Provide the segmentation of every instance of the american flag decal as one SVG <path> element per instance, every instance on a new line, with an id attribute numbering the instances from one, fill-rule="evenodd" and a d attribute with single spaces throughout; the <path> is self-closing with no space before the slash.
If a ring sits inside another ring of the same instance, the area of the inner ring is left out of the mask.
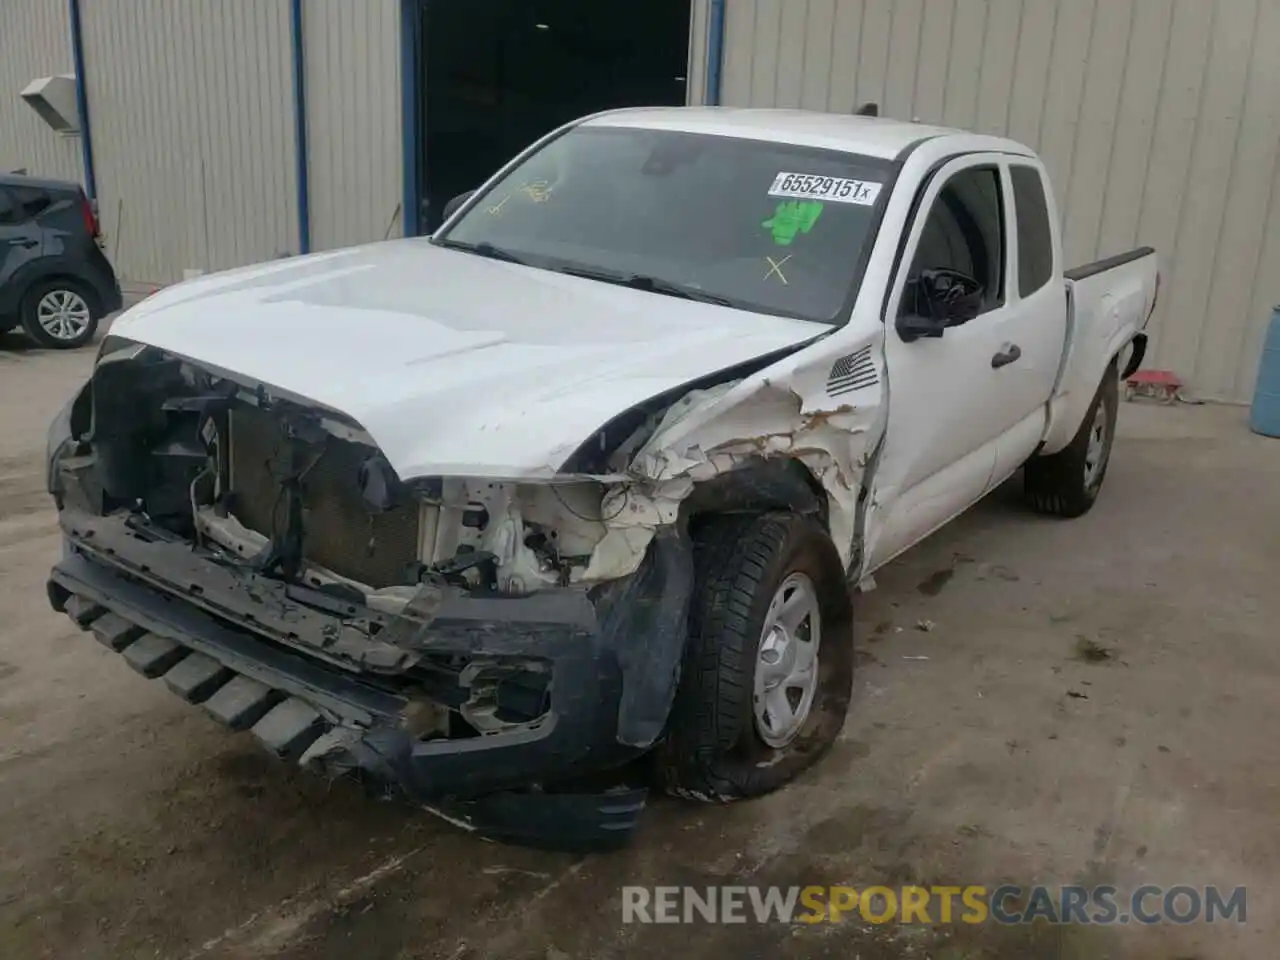
<path id="1" fill-rule="evenodd" d="M 872 348 L 868 346 L 856 352 L 836 360 L 831 370 L 827 384 L 827 392 L 829 396 L 837 396 L 874 385 L 878 382 L 878 377 L 872 357 Z"/>

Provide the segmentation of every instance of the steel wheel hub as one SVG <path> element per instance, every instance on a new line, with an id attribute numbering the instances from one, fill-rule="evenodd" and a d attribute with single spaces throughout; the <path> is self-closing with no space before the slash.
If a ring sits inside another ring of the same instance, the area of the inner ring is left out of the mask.
<path id="1" fill-rule="evenodd" d="M 53 290 L 46 294 L 37 304 L 37 322 L 52 337 L 59 340 L 72 340 L 82 335 L 91 322 L 90 310 L 83 297 L 71 290 Z"/>
<path id="2" fill-rule="evenodd" d="M 1107 432 L 1108 410 L 1105 398 L 1099 402 L 1089 428 L 1088 441 L 1085 456 L 1085 488 L 1092 488 L 1100 477 L 1108 455 Z"/>
<path id="3" fill-rule="evenodd" d="M 811 579 L 804 573 L 793 573 L 779 585 L 766 614 L 758 656 L 754 669 L 753 704 L 756 729 L 762 741 L 775 749 L 784 747 L 797 736 L 809 715 L 818 685 L 818 652 L 821 636 L 821 619 L 817 592 Z"/>

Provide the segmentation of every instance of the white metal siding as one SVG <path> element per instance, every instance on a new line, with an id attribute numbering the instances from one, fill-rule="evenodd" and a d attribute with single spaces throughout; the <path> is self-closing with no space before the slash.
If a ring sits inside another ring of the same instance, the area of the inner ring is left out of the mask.
<path id="1" fill-rule="evenodd" d="M 84 182 L 80 138 L 62 136 L 49 127 L 18 95 L 33 79 L 45 76 L 73 73 L 67 0 L 1 0 L 0 5 L 0 173 L 25 168 L 30 175 Z"/>
<path id="2" fill-rule="evenodd" d="M 344 0 L 305 0 L 304 24 L 312 249 L 320 250 L 403 235 L 400 45 L 399 0 L 368 0 L 359 4 Z"/>
<path id="3" fill-rule="evenodd" d="M 1067 257 L 1075 264 L 1148 243 L 1161 252 L 1164 280 L 1149 365 L 1175 370 L 1206 398 L 1248 399 L 1270 308 L 1280 292 L 1280 0 L 727 0 L 723 101 L 730 106 L 794 106 L 845 113 L 867 100 L 880 102 L 882 113 L 1012 136 L 1038 149 L 1048 166 L 1062 206 Z M 696 0 L 698 23 L 710 0 Z"/>
<path id="4" fill-rule="evenodd" d="M 162 283 L 182 279 L 184 269 L 219 270 L 298 251 L 288 0 L 233 2 L 222 0 L 114 0 L 81 5 L 87 88 L 100 207 L 109 252 L 123 278 L 131 282 Z"/>

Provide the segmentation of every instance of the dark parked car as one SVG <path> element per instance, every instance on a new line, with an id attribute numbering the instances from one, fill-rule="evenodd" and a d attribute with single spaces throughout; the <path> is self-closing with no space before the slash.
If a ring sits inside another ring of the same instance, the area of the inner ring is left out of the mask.
<path id="1" fill-rule="evenodd" d="M 14 175 L 0 175 L 0 334 L 19 324 L 42 346 L 64 348 L 81 346 L 92 339 L 102 317 L 122 307 L 121 289 L 112 267 L 99 244 L 100 233 L 94 210 L 79 184 Z"/>

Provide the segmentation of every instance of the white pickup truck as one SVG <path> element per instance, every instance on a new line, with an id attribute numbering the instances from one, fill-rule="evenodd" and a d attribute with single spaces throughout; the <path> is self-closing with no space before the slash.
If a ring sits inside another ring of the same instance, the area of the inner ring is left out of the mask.
<path id="1" fill-rule="evenodd" d="M 276 754 L 325 773 L 355 772 L 500 837 L 594 843 L 624 840 L 645 801 L 642 785 L 584 786 L 646 754 L 663 787 L 681 796 L 724 801 L 776 789 L 814 762 L 837 737 L 852 698 L 852 584 L 856 584 L 1021 470 L 1031 507 L 1070 518 L 1087 512 L 1100 492 L 1114 436 L 1119 378 L 1140 363 L 1159 285 L 1155 254 L 1147 248 L 1065 271 L 1053 194 L 1035 153 L 1012 141 L 884 119 L 799 112 L 688 108 L 627 110 L 588 117 L 546 136 L 452 208 L 437 235 L 329 252 L 193 279 L 146 299 L 115 322 L 89 382 L 51 427 L 48 473 L 67 547 L 48 584 L 51 602 L 135 667 L 235 729 L 249 729 Z"/>

